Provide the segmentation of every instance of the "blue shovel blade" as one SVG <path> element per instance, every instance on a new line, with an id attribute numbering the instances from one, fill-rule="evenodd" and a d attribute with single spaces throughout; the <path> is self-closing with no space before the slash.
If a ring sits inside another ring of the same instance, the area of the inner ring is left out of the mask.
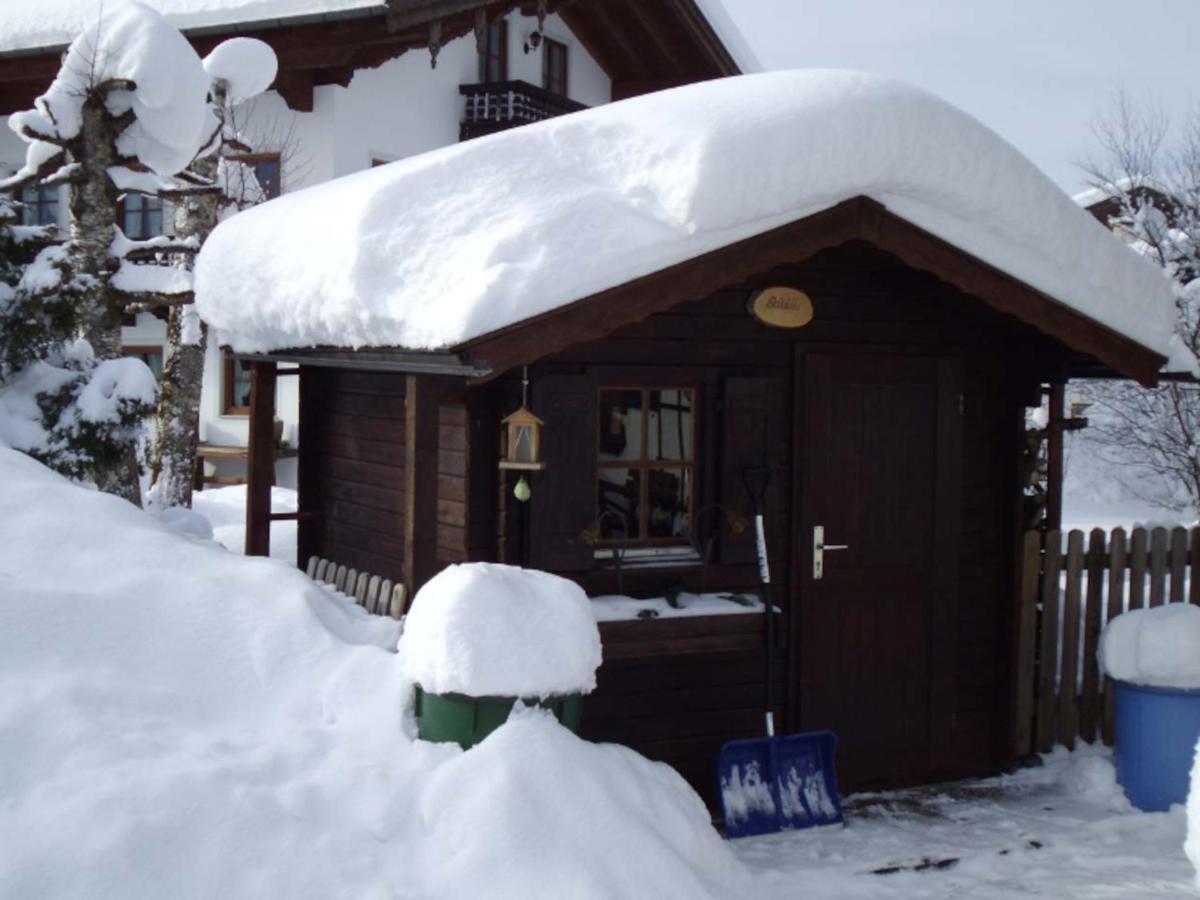
<path id="1" fill-rule="evenodd" d="M 730 741 L 723 746 L 718 761 L 718 776 L 727 835 L 732 838 L 841 823 L 843 819 L 834 764 L 837 737 L 829 732 L 816 732 L 780 737 Z"/>

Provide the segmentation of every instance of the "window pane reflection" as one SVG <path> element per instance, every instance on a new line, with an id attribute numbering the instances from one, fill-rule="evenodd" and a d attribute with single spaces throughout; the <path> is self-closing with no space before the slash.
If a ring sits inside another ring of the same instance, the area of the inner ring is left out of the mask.
<path id="1" fill-rule="evenodd" d="M 619 540 L 640 538 L 639 522 L 640 472 L 634 469 L 620 468 L 600 468 L 598 472 L 598 523 L 602 538 Z"/>
<path id="2" fill-rule="evenodd" d="M 692 391 L 685 389 L 666 389 L 649 391 L 649 413 L 647 417 L 647 455 L 650 460 L 687 461 L 692 459 L 693 448 Z"/>
<path id="3" fill-rule="evenodd" d="M 638 390 L 607 390 L 600 393 L 600 419 L 598 433 L 599 457 L 601 461 L 639 460 L 642 452 L 642 392 Z"/>
<path id="4" fill-rule="evenodd" d="M 685 536 L 690 519 L 689 510 L 691 490 L 689 469 L 648 469 L 648 508 L 647 529 L 649 537 L 664 538 Z"/>

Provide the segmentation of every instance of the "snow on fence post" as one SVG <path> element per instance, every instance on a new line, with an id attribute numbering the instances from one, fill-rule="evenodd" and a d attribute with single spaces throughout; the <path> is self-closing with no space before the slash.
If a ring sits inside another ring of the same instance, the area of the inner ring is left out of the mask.
<path id="1" fill-rule="evenodd" d="M 1113 741 L 1113 706 L 1111 692 L 1097 665 L 1097 651 L 1103 629 L 1113 618 L 1129 610 L 1172 603 L 1200 603 L 1200 529 L 1134 528 L 1127 539 L 1125 529 L 1091 530 L 1084 552 L 1084 534 L 1076 529 L 1064 537 L 1060 531 L 1026 533 L 1024 537 L 1018 619 L 1014 753 L 1018 758 L 1033 750 L 1047 753 L 1056 742 L 1071 747 L 1079 736 L 1090 743 L 1098 737 L 1107 744 Z"/>

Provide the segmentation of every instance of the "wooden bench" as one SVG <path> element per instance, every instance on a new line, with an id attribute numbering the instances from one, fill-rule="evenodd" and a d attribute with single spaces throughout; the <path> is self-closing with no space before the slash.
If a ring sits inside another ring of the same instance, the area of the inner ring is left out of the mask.
<path id="1" fill-rule="evenodd" d="M 203 490 L 206 485 L 218 485 L 223 486 L 245 484 L 247 479 L 243 476 L 229 475 L 207 475 L 205 471 L 205 460 L 213 461 L 234 459 L 245 461 L 249 458 L 247 446 L 223 445 L 200 442 L 197 447 L 194 490 Z M 298 450 L 294 448 L 275 448 L 275 461 L 298 457 Z M 274 470 L 272 466 L 272 484 L 274 484 Z"/>
<path id="2" fill-rule="evenodd" d="M 352 598 L 369 613 L 400 620 L 406 612 L 407 592 L 404 585 L 341 565 L 314 555 L 309 558 L 306 569 L 307 575 L 318 582 L 332 586 L 335 590 Z"/>

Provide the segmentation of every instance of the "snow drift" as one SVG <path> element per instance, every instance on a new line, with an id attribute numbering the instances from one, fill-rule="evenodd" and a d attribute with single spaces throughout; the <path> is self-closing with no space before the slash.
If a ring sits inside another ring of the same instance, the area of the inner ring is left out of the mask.
<path id="1" fill-rule="evenodd" d="M 743 897 L 757 890 L 712 829 L 702 805 L 676 772 L 624 748 L 586 744 L 536 713 L 516 718 L 471 751 L 417 741 L 407 712 L 412 690 L 393 651 L 398 623 L 368 614 L 322 589 L 289 565 L 235 556 L 207 540 L 183 537 L 122 500 L 73 485 L 21 454 L 0 445 L 0 855 L 0 897 L 290 897 L 502 898 L 514 897 Z"/>
<path id="2" fill-rule="evenodd" d="M 196 273 L 197 302 L 202 316 L 240 351 L 326 345 L 432 349 L 452 346 L 616 285 L 824 210 L 854 196 L 867 195 L 909 221 L 1165 356 L 1171 333 L 1174 307 L 1169 284 L 1158 269 L 1129 250 L 1005 141 L 963 112 L 915 87 L 865 73 L 796 70 L 711 81 L 638 97 L 438 150 L 283 196 L 219 226 L 199 256 Z"/>

